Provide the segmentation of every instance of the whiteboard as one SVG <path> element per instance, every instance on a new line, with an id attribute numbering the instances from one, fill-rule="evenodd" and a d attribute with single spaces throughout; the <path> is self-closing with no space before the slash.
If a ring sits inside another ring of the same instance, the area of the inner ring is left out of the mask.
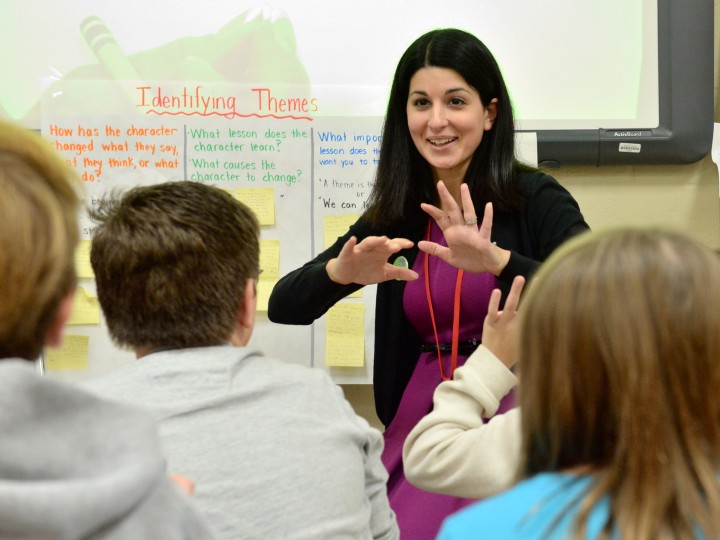
<path id="1" fill-rule="evenodd" d="M 14 75 L 0 86 L 0 114 L 40 129 L 83 177 L 88 205 L 112 189 L 187 178 L 232 190 L 272 187 L 275 222 L 262 228 L 262 239 L 280 241 L 279 275 L 305 262 L 325 247 L 325 218 L 361 213 L 372 179 L 389 83 L 400 55 L 415 38 L 431 28 L 450 26 L 464 28 L 478 35 L 496 55 L 510 88 L 521 130 L 560 133 L 614 126 L 615 134 L 659 124 L 661 34 L 664 0 L 609 0 L 604 2 L 461 0 L 445 7 L 425 0 L 410 3 L 322 1 L 256 3 L 220 0 L 202 6 L 187 0 L 118 3 L 105 1 L 77 0 L 71 3 L 40 3 L 0 0 L 0 43 L 13 53 L 0 57 L 0 69 Z M 261 313 L 253 341 L 272 357 L 325 368 L 325 331 L 323 319 L 310 327 L 274 326 Z M 67 373 L 68 378 L 102 371 L 131 360 L 133 355 L 112 346 L 102 320 L 99 325 L 73 326 L 67 331 L 88 336 L 88 365 L 82 373 Z M 372 370 L 372 322 L 374 291 L 369 287 L 360 298 L 347 300 L 365 305 L 365 361 L 362 368 L 328 368 L 338 383 L 370 382 Z M 92 224 L 81 215 L 81 235 L 86 242 L 91 236 Z M 89 277 L 79 283 L 92 294 L 95 286 Z M 595 39 L 600 28 L 605 39 Z"/>
<path id="2" fill-rule="evenodd" d="M 645 126 L 658 125 L 658 0 L 605 0 L 601 2 L 543 1 L 459 0 L 448 7 L 424 0 L 409 3 L 368 0 L 363 3 L 321 0 L 257 2 L 218 0 L 202 5 L 190 0 L 172 0 L 111 2 L 92 0 L 48 3 L 2 0 L 3 15 L 0 19 L 0 46 L 13 53 L 0 58 L 1 72 L 14 74 L 0 89 L 0 103 L 8 116 L 23 120 L 31 127 L 38 126 L 40 95 L 57 79 L 132 78 L 133 72 L 148 80 L 216 80 L 257 83 L 306 80 L 313 86 L 387 87 L 401 54 L 415 38 L 434 27 L 460 27 L 478 35 L 494 53 L 504 72 L 522 130 Z M 361 106 L 357 100 L 330 95 L 322 97 L 325 112 L 347 114 L 349 106 Z M 384 98 L 360 107 L 374 116 L 383 114 Z M 103 30 L 86 22 L 92 17 L 98 18 Z M 106 39 L 98 47 L 98 32 Z"/>
<path id="3" fill-rule="evenodd" d="M 360 95 L 365 87 L 383 87 L 389 82 L 398 58 L 412 40 L 432 27 L 456 26 L 478 34 L 496 55 L 507 80 L 517 114 L 519 130 L 536 133 L 538 160 L 547 168 L 566 164 L 625 165 L 693 163 L 709 153 L 713 127 L 714 9 L 712 0 L 607 0 L 602 2 L 462 0 L 445 7 L 423 0 L 411 4 L 373 0 L 360 3 L 323 0 L 258 2 L 219 0 L 200 5 L 190 0 L 118 3 L 107 0 L 79 0 L 49 3 L 0 0 L 0 45 L 10 53 L 0 56 L 0 69 L 8 75 L 0 88 L 0 113 L 36 129 L 40 124 L 42 93 L 53 92 L 53 82 L 62 79 L 128 79 L 137 74 L 147 80 L 203 80 L 268 83 L 307 81 L 312 86 L 352 85 Z M 332 114 L 347 114 L 349 104 L 373 114 L 381 114 L 384 103 L 372 90 L 367 102 L 340 96 L 332 113 L 332 95 L 323 95 L 323 108 Z M 102 33 L 87 20 L 94 18 L 102 25 Z"/>
<path id="4" fill-rule="evenodd" d="M 263 268 L 259 290 L 265 293 L 265 306 L 270 285 L 284 274 L 306 262 L 347 230 L 328 230 L 332 222 L 352 221 L 362 213 L 372 182 L 380 142 L 381 117 L 312 117 L 298 113 L 267 116 L 254 111 L 254 86 L 170 83 L 153 85 L 153 91 L 180 97 L 190 89 L 226 99 L 223 103 L 163 108 L 155 105 L 150 113 L 136 104 L 144 100 L 135 83 L 128 83 L 127 92 L 138 92 L 137 103 L 114 104 L 112 114 L 98 115 L 91 103 L 87 109 L 74 103 L 66 108 L 66 96 L 74 96 L 73 87 L 79 84 L 99 95 L 111 95 L 117 84 L 109 81 L 74 81 L 65 83 L 57 95 L 45 99 L 42 131 L 84 178 L 85 206 L 94 207 L 104 198 L 117 196 L 130 187 L 187 179 L 226 189 L 243 201 L 249 193 L 269 192 L 270 217 L 261 228 L 261 242 L 279 242 L 279 265 L 275 268 Z M 250 345 L 270 355 L 289 361 L 328 369 L 337 382 L 370 382 L 372 371 L 372 324 L 374 308 L 374 287 L 367 287 L 360 298 L 347 299 L 365 305 L 365 356 L 361 367 L 325 368 L 325 320 L 308 327 L 281 326 L 270 323 L 261 307 Z M 98 325 L 71 325 L 65 335 L 89 336 L 87 369 L 81 375 L 96 374 L 133 359 L 131 353 L 117 349 L 109 338 L 104 320 Z M 90 265 L 79 256 L 80 286 L 91 295 L 95 295 L 94 279 L 85 270 Z M 80 235 L 87 251 L 95 225 L 84 211 L 80 217 Z M 299 96 L 307 88 L 272 86 L 275 96 Z M 232 97 L 236 98 L 235 114 L 220 114 Z"/>

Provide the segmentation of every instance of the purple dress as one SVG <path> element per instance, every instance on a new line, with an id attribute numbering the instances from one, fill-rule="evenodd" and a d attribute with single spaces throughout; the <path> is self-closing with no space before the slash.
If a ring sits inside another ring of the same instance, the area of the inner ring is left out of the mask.
<path id="1" fill-rule="evenodd" d="M 421 353 L 415 369 L 405 390 L 396 415 L 384 433 L 385 445 L 383 461 L 389 473 L 388 492 L 390 503 L 397 516 L 402 540 L 434 540 L 444 518 L 474 501 L 455 497 L 427 492 L 413 486 L 405 479 L 402 461 L 402 446 L 409 432 L 425 414 L 431 411 L 433 392 L 442 379 L 436 351 Z M 462 281 L 459 341 L 480 338 L 491 292 L 496 286 L 496 278 L 489 273 L 475 274 L 466 272 Z M 450 343 L 452 338 L 453 303 L 458 270 L 436 257 L 430 257 L 429 265 L 431 297 L 440 343 Z M 424 253 L 420 252 L 412 268 L 420 275 L 419 279 L 407 283 L 404 293 L 404 310 L 424 343 L 434 344 L 435 340 L 425 288 Z M 446 246 L 443 234 L 433 219 L 430 236 L 432 241 Z M 514 406 L 514 396 L 512 392 L 502 400 L 498 413 L 502 413 Z M 450 373 L 450 352 L 443 355 L 445 375 Z M 466 361 L 466 356 L 458 356 L 458 366 Z"/>

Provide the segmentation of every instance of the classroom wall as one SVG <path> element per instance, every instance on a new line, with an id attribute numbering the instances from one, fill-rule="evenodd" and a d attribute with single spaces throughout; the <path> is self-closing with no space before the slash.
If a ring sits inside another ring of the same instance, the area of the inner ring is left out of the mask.
<path id="1" fill-rule="evenodd" d="M 548 172 L 557 178 L 576 198 L 589 225 L 595 230 L 619 225 L 668 226 L 682 230 L 716 250 L 720 250 L 720 187 L 717 168 L 709 155 L 699 162 L 688 165 L 610 167 L 568 167 Z M 374 413 L 374 404 L 371 385 L 343 385 L 344 392 L 358 413 L 379 428 L 383 428 Z M 715 122 L 720 122 L 720 100 L 718 67 L 720 46 L 720 0 L 714 0 L 714 32 L 715 68 L 714 72 Z"/>

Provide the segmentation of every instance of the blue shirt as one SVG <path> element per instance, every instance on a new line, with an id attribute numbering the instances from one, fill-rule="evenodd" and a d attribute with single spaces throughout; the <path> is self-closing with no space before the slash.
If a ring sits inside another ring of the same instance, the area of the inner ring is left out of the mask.
<path id="1" fill-rule="evenodd" d="M 452 540 L 481 538 L 510 540 L 555 539 L 572 537 L 580 502 L 590 486 L 591 477 L 587 475 L 575 475 L 559 473 L 542 473 L 521 482 L 501 494 L 474 504 L 447 518 L 444 522 L 437 540 Z M 593 508 L 588 517 L 586 538 L 596 538 L 600 533 L 607 519 L 609 510 L 609 498 L 604 498 Z"/>

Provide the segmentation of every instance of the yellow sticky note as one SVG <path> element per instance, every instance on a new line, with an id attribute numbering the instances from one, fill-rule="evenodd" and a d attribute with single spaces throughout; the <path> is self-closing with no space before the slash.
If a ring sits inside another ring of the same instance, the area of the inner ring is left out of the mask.
<path id="1" fill-rule="evenodd" d="M 279 280 L 280 240 L 260 240 L 260 259 L 259 264 L 262 271 L 260 278 L 264 280 Z"/>
<path id="2" fill-rule="evenodd" d="M 67 324 L 70 325 L 96 325 L 100 323 L 100 310 L 98 298 L 92 295 L 82 287 L 77 287 L 73 303 L 73 309 Z"/>
<path id="3" fill-rule="evenodd" d="M 326 249 L 332 245 L 340 237 L 346 234 L 351 225 L 352 225 L 358 220 L 359 216 L 358 214 L 344 214 L 342 215 L 332 215 L 324 216 L 323 220 L 324 228 L 324 248 Z"/>
<path id="4" fill-rule="evenodd" d="M 346 298 L 362 298 L 364 288 L 363 290 L 362 288 L 346 296 Z"/>
<path id="5" fill-rule="evenodd" d="M 235 197 L 253 210 L 257 217 L 261 226 L 270 226 L 275 224 L 274 188 L 270 187 L 263 188 L 240 188 L 235 191 Z"/>
<path id="6" fill-rule="evenodd" d="M 364 304 L 357 302 L 339 302 L 326 313 L 326 365 L 340 367 L 362 367 L 364 363 Z"/>
<path id="7" fill-rule="evenodd" d="M 256 307 L 257 311 L 262 312 L 267 312 L 268 308 L 268 303 L 270 294 L 274 286 L 277 282 L 277 279 L 272 280 L 260 279 L 257 284 L 257 298 Z"/>
<path id="8" fill-rule="evenodd" d="M 63 339 L 63 343 L 61 347 L 47 350 L 45 357 L 45 368 L 48 370 L 83 370 L 87 369 L 89 336 L 66 335 Z"/>
<path id="9" fill-rule="evenodd" d="M 90 256 L 91 240 L 81 240 L 78 245 L 75 252 L 75 261 L 77 276 L 79 278 L 94 278 L 94 274 L 90 262 Z"/>

